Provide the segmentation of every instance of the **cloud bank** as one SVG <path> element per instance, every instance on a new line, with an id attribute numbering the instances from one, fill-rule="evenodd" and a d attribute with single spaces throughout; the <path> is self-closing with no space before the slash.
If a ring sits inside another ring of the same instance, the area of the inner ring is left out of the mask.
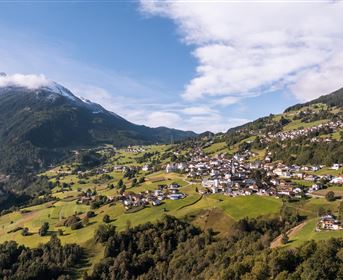
<path id="1" fill-rule="evenodd" d="M 322 1 L 318 2 L 294 1 L 227 1 L 201 2 L 192 0 L 186 1 L 147 1 L 141 0 L 141 8 L 143 12 L 149 15 L 166 17 L 174 21 L 178 27 L 183 43 L 194 47 L 193 54 L 198 63 L 195 76 L 185 87 L 183 94 L 184 99 L 191 101 L 209 98 L 215 99 L 217 104 L 226 105 L 231 105 L 245 98 L 259 95 L 271 91 L 277 91 L 290 90 L 298 100 L 305 101 L 333 91 L 343 86 L 343 56 L 341 51 L 343 47 L 343 1 Z"/>
<path id="2" fill-rule="evenodd" d="M 52 83 L 43 75 L 37 75 L 31 74 L 27 75 L 21 74 L 6 75 L 2 73 L 0 76 L 0 87 L 15 86 L 24 87 L 30 89 L 37 89 L 44 86 L 48 86 Z"/>

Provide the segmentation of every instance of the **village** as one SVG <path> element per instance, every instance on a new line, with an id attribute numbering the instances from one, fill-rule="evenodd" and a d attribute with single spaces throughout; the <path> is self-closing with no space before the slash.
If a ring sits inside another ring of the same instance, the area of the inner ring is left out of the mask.
<path id="1" fill-rule="evenodd" d="M 202 188 L 197 191 L 203 195 L 218 193 L 231 197 L 256 195 L 263 196 L 272 196 L 289 200 L 295 200 L 308 197 L 316 197 L 315 193 L 329 184 L 343 185 L 343 176 L 323 175 L 315 175 L 312 173 L 326 167 L 322 165 L 310 166 L 311 165 L 303 166 L 294 165 L 290 166 L 280 163 L 273 163 L 270 154 L 267 154 L 263 161 L 249 161 L 255 154 L 249 151 L 239 154 L 235 154 L 231 159 L 227 159 L 224 154 L 213 157 L 208 156 L 200 149 L 195 149 L 191 154 L 193 159 L 187 163 L 171 163 L 166 166 L 165 173 L 176 172 L 180 172 L 185 173 L 190 180 L 201 181 Z M 338 230 L 343 228 L 333 215 L 324 215 L 320 220 L 316 230 Z M 336 163 L 329 168 L 332 170 L 337 170 L 342 167 L 342 163 Z M 299 180 L 307 182 L 308 188 L 294 182 Z"/>
<path id="2" fill-rule="evenodd" d="M 320 189 L 327 183 L 336 184 L 343 184 L 343 176 L 321 175 L 315 175 L 308 172 L 310 171 L 318 171 L 325 166 L 300 166 L 294 165 L 290 166 L 280 163 L 272 163 L 268 154 L 263 161 L 246 161 L 251 157 L 255 155 L 251 152 L 247 151 L 241 154 L 235 154 L 232 159 L 228 159 L 223 155 L 219 155 L 214 157 L 210 157 L 202 152 L 200 148 L 192 152 L 193 159 L 187 163 L 171 163 L 166 166 L 166 172 L 182 172 L 186 173 L 188 178 L 200 180 L 204 189 L 199 191 L 205 193 L 222 193 L 230 196 L 258 194 L 256 195 L 299 197 L 302 195 L 310 195 L 311 193 Z M 312 183 L 311 188 L 304 188 L 293 183 L 292 179 L 308 181 Z M 337 170 L 343 165 L 338 163 L 331 166 L 331 170 Z"/>
<path id="3" fill-rule="evenodd" d="M 221 194 L 232 197 L 257 195 L 258 196 L 270 196 L 289 201 L 310 197 L 317 197 L 316 192 L 332 184 L 343 186 L 343 175 L 334 176 L 329 173 L 324 175 L 316 175 L 315 173 L 324 168 L 328 170 L 337 171 L 343 166 L 340 162 L 328 167 L 321 165 L 310 165 L 302 166 L 294 165 L 288 166 L 280 162 L 273 162 L 271 154 L 267 152 L 262 160 L 254 160 L 257 155 L 248 150 L 235 154 L 230 158 L 223 154 L 211 156 L 205 153 L 201 147 L 191 149 L 188 154 L 190 160 L 185 162 L 170 162 L 162 166 L 166 174 L 175 173 L 186 182 L 195 186 L 196 190 L 200 195 Z M 135 192 L 133 188 L 119 190 L 116 196 L 104 197 L 99 197 L 92 191 L 80 194 L 78 203 L 87 204 L 100 204 L 115 202 L 122 203 L 126 211 L 135 211 L 150 205 L 154 207 L 163 204 L 165 200 L 179 200 L 187 197 L 187 193 L 182 192 L 182 186 L 172 181 L 169 183 L 163 182 L 155 184 L 157 188 Z M 146 174 L 154 172 L 152 165 L 147 163 L 139 166 L 114 165 L 110 167 L 94 170 L 95 174 L 104 175 L 111 171 L 126 173 L 131 172 L 142 172 Z M 341 229 L 341 225 L 336 223 L 334 216 L 329 219 L 326 214 L 320 220 L 317 230 L 334 230 Z M 131 152 L 145 148 L 135 147 Z M 306 184 L 298 184 L 299 181 Z"/>

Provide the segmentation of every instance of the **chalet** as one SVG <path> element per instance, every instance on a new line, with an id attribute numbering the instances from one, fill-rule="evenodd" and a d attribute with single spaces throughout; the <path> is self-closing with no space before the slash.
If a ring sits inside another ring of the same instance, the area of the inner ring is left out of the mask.
<path id="1" fill-rule="evenodd" d="M 171 194 L 167 197 L 169 197 L 169 199 L 174 200 L 178 200 L 183 198 L 184 196 L 184 195 L 180 193 L 178 194 Z"/>
<path id="2" fill-rule="evenodd" d="M 334 177 L 330 182 L 330 183 L 335 184 L 343 184 L 343 176 L 338 176 L 340 177 Z"/>
<path id="3" fill-rule="evenodd" d="M 340 225 L 339 221 L 336 220 L 333 215 L 325 215 L 320 218 L 320 220 L 317 225 L 317 230 L 337 230 L 342 229 L 341 225 Z"/>
<path id="4" fill-rule="evenodd" d="M 314 175 L 310 174 L 309 175 L 305 175 L 303 179 L 307 181 L 315 181 L 318 177 Z"/>
<path id="5" fill-rule="evenodd" d="M 291 175 L 289 171 L 288 172 L 288 168 L 277 168 L 273 170 L 273 173 L 278 176 L 286 178 L 290 178 Z"/>
<path id="6" fill-rule="evenodd" d="M 336 170 L 337 170 L 343 165 L 336 163 L 332 165 L 331 169 Z"/>
<path id="7" fill-rule="evenodd" d="M 319 190 L 323 187 L 322 186 L 318 184 L 314 184 L 309 188 L 308 192 L 311 193 Z"/>

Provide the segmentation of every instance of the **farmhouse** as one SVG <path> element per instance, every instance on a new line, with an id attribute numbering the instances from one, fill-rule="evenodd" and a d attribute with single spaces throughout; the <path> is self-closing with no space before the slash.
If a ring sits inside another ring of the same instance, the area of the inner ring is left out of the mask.
<path id="1" fill-rule="evenodd" d="M 319 222 L 318 222 L 316 230 L 320 231 L 321 230 L 338 230 L 342 229 L 341 225 L 338 220 L 335 219 L 333 215 L 326 215 L 321 217 Z"/>
<path id="2" fill-rule="evenodd" d="M 343 176 L 338 176 L 340 177 L 334 177 L 330 182 L 330 183 L 337 184 L 343 184 Z"/>

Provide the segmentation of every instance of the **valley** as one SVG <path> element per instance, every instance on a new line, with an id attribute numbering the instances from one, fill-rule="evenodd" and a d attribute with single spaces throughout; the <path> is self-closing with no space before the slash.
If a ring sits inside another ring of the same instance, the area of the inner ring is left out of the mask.
<path id="1" fill-rule="evenodd" d="M 177 141 L 169 144 L 131 145 L 117 147 L 110 143 L 74 149 L 69 157 L 43 171 L 36 174 L 28 188 L 33 196 L 29 202 L 3 210 L 0 217 L 0 244 L 10 240 L 31 248 L 39 248 L 57 236 L 62 245 L 77 244 L 82 248 L 85 262 L 73 269 L 75 279 L 91 279 L 104 264 L 103 256 L 107 255 L 109 243 L 97 241 L 99 230 L 114 230 L 118 235 L 134 232 L 140 227 L 153 226 L 173 217 L 212 236 L 218 242 L 237 238 L 237 234 L 242 234 L 260 223 L 272 223 L 268 227 L 274 227 L 273 223 L 282 223 L 265 233 L 265 248 L 282 251 L 303 246 L 310 240 L 326 242 L 332 238 L 342 238 L 343 184 L 342 147 L 343 115 L 341 107 L 331 107 L 321 103 L 300 106 L 295 110 L 287 110 L 282 114 L 269 116 L 219 134 L 204 133 L 200 136 Z"/>

